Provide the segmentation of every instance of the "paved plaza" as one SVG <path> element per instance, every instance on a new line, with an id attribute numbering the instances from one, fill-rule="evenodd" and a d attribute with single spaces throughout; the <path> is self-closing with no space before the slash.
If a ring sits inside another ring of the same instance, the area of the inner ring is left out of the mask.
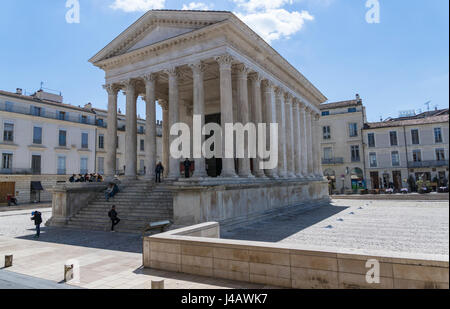
<path id="1" fill-rule="evenodd" d="M 14 254 L 14 266 L 7 269 L 0 269 L 0 285 L 7 288 L 31 288 L 25 284 L 46 288 L 60 287 L 64 288 L 63 277 L 64 264 L 70 259 L 76 259 L 81 265 L 81 283 L 71 283 L 72 286 L 87 288 L 133 288 L 137 289 L 150 288 L 152 280 L 164 279 L 166 288 L 179 289 L 236 288 L 262 288 L 266 286 L 142 268 L 142 239 L 140 235 L 103 232 L 83 231 L 43 227 L 40 240 L 33 239 L 34 229 L 29 210 L 0 212 L 0 267 L 3 267 L 3 255 Z M 328 248 L 366 249 L 375 252 L 406 252 L 420 254 L 449 255 L 449 210 L 448 202 L 430 201 L 382 201 L 336 200 L 331 204 L 314 207 L 301 211 L 281 212 L 275 217 L 246 225 L 228 229 L 222 228 L 222 238 L 258 241 L 277 242 L 289 244 L 306 245 Z M 51 214 L 51 209 L 41 209 L 45 221 Z M 44 280 L 31 281 L 27 283 L 26 276 Z"/>
<path id="2" fill-rule="evenodd" d="M 309 245 L 327 248 L 363 249 L 380 252 L 405 252 L 419 254 L 426 254 L 449 255 L 449 201 L 389 201 L 335 200 L 330 204 L 308 210 L 281 213 L 278 217 L 230 229 L 222 229 L 221 238 L 257 241 L 286 243 L 300 245 Z"/>

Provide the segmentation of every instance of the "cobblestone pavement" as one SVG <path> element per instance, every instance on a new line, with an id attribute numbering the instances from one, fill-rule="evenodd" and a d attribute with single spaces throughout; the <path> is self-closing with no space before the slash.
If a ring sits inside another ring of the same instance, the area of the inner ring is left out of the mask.
<path id="1" fill-rule="evenodd" d="M 431 201 L 372 201 L 350 200 L 335 200 L 332 204 L 301 212 L 282 213 L 278 217 L 222 231 L 222 238 L 258 241 L 288 243 L 299 245 L 308 245 L 331 248 L 362 249 L 384 252 L 406 252 L 420 254 L 434 254 L 449 255 L 449 206 L 448 201 L 443 202 Z"/>

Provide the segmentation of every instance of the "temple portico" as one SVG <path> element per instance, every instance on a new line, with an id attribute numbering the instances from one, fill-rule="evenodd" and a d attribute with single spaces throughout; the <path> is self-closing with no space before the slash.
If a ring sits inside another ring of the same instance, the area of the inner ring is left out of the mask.
<path id="1" fill-rule="evenodd" d="M 137 139 L 136 106 L 138 97 L 142 97 L 146 105 L 145 156 L 146 180 L 153 180 L 156 161 L 155 148 L 156 132 L 155 128 L 157 103 L 161 106 L 163 122 L 162 161 L 166 183 L 173 194 L 173 218 L 176 224 L 190 224 L 213 220 L 223 222 L 244 218 L 280 207 L 294 206 L 308 201 L 328 198 L 327 182 L 323 178 L 320 159 L 319 105 L 327 100 L 321 92 L 268 44 L 233 14 L 228 12 L 181 11 L 160 10 L 148 12 L 93 57 L 90 62 L 105 72 L 105 89 L 108 93 L 108 109 L 105 170 L 106 176 L 113 177 L 116 171 L 117 97 L 121 90 L 126 96 L 126 180 L 137 181 Z M 192 178 L 185 179 L 180 168 L 186 157 L 176 158 L 171 155 L 171 145 L 180 138 L 181 132 L 170 132 L 176 123 L 190 129 L 190 147 L 188 159 L 195 164 Z M 211 141 L 212 136 L 215 142 L 207 145 L 216 155 L 212 158 L 203 158 L 198 146 Z M 233 143 L 222 135 L 230 123 L 235 129 Z M 216 136 L 218 130 L 199 134 L 205 123 L 221 129 L 221 136 Z M 248 139 L 252 123 L 257 131 Z"/>

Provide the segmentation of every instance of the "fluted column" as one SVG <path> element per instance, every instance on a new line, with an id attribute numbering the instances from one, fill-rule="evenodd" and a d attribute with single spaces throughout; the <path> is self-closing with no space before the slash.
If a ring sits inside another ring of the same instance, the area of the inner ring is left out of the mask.
<path id="1" fill-rule="evenodd" d="M 163 120 L 162 125 L 162 162 L 164 169 L 164 177 L 167 177 L 169 169 L 169 133 L 170 135 L 169 126 L 169 105 L 167 101 L 159 98 L 158 102 L 162 109 L 162 116 Z"/>
<path id="2" fill-rule="evenodd" d="M 311 114 L 312 110 L 308 107 L 306 109 L 306 122 L 307 142 L 307 155 L 308 177 L 313 177 L 314 171 L 314 166 L 313 161 L 314 163 L 313 152 L 313 146 L 312 133 L 313 135 L 312 128 L 312 123 Z"/>
<path id="3" fill-rule="evenodd" d="M 277 115 L 277 122 L 279 126 L 279 144 L 278 167 L 278 175 L 283 178 L 287 178 L 286 159 L 286 128 L 285 109 L 284 94 L 282 88 L 276 88 L 275 93 L 276 97 Z"/>
<path id="4" fill-rule="evenodd" d="M 262 79 L 259 73 L 254 73 L 250 75 L 251 85 L 251 91 L 253 99 L 252 101 L 253 105 L 252 108 L 253 114 L 253 118 L 255 125 L 257 128 L 257 147 L 259 147 L 258 140 L 259 142 L 259 134 L 262 134 L 262 139 L 265 140 L 265 132 L 259 132 L 258 128 L 258 124 L 263 123 L 262 108 L 261 85 Z M 259 178 L 265 177 L 264 170 L 260 168 L 260 160 L 258 154 L 254 161 L 254 165 L 253 167 L 254 171 L 254 175 Z"/>
<path id="5" fill-rule="evenodd" d="M 270 144 L 270 125 L 273 123 L 277 123 L 277 112 L 275 99 L 274 88 L 274 84 L 268 80 L 264 80 L 263 83 L 264 89 L 265 117 L 264 121 L 267 127 L 266 136 L 266 145 L 269 146 Z M 273 169 L 266 169 L 265 172 L 267 177 L 274 178 L 278 178 L 278 167 Z"/>
<path id="6" fill-rule="evenodd" d="M 240 116 L 240 121 L 244 126 L 248 124 L 250 117 L 249 113 L 248 90 L 248 74 L 250 70 L 244 64 L 240 64 L 236 66 L 238 75 L 237 79 L 238 103 L 238 113 Z M 239 158 L 239 176 L 243 178 L 250 178 L 254 177 L 251 172 L 249 153 L 248 143 L 244 137 L 244 150 L 245 158 Z"/>
<path id="7" fill-rule="evenodd" d="M 307 177 L 308 175 L 308 155 L 307 134 L 307 122 L 305 105 L 303 103 L 299 103 L 300 125 L 301 150 L 301 168 L 303 177 Z"/>
<path id="8" fill-rule="evenodd" d="M 304 175 L 302 175 L 302 171 L 301 164 L 302 164 L 301 157 L 301 134 L 300 119 L 299 104 L 297 99 L 294 99 L 292 104 L 293 126 L 293 147 L 294 157 L 295 171 L 295 175 L 300 178 Z"/>
<path id="9" fill-rule="evenodd" d="M 117 94 L 120 89 L 117 85 L 110 84 L 102 86 L 108 93 L 108 107 L 107 124 L 106 145 L 105 171 L 105 175 L 107 179 L 112 179 L 116 173 L 117 139 Z"/>
<path id="10" fill-rule="evenodd" d="M 156 137 L 156 104 L 155 102 L 156 98 L 155 94 L 156 78 L 156 74 L 151 74 L 144 76 L 146 91 L 145 99 L 146 105 L 146 119 L 145 142 L 145 157 L 146 173 L 145 178 L 149 180 L 155 178 L 156 156 L 156 150 L 157 146 Z"/>
<path id="11" fill-rule="evenodd" d="M 313 115 L 313 126 L 312 124 L 314 134 L 313 135 L 314 141 L 313 139 L 314 165 L 314 172 L 315 176 L 319 177 L 323 177 L 322 167 L 321 162 L 320 139 L 320 133 L 319 121 L 320 117 L 319 114 L 315 113 Z"/>
<path id="12" fill-rule="evenodd" d="M 126 147 L 125 158 L 125 167 L 126 165 L 125 174 L 126 178 L 131 179 L 135 179 L 137 175 L 137 109 L 137 97 L 134 80 L 129 80 L 124 83 L 126 96 L 126 139 L 125 143 Z"/>
<path id="13" fill-rule="evenodd" d="M 285 96 L 285 115 L 286 115 L 285 119 L 286 127 L 286 158 L 287 176 L 293 178 L 296 176 L 295 173 L 294 149 L 293 126 L 292 100 L 292 97 L 288 92 Z"/>
<path id="14" fill-rule="evenodd" d="M 200 130 L 203 128 L 205 121 L 205 114 L 204 81 L 204 74 L 206 67 L 203 63 L 199 62 L 189 65 L 193 72 L 193 115 L 200 116 L 200 123 L 193 123 L 193 126 L 199 126 Z M 202 146 L 204 142 L 204 135 L 200 133 L 200 136 L 193 135 L 193 144 L 198 146 L 193 148 L 201 152 L 197 153 L 194 152 L 195 170 L 193 176 L 195 178 L 203 178 L 208 176 L 206 170 L 205 159 L 202 154 Z"/>
<path id="15" fill-rule="evenodd" d="M 220 99 L 221 121 L 222 130 L 223 134 L 222 139 L 222 177 L 237 177 L 235 170 L 234 158 L 226 158 L 226 152 L 234 153 L 234 149 L 226 149 L 227 147 L 225 143 L 225 124 L 233 124 L 233 113 L 232 86 L 232 82 L 231 67 L 233 59 L 230 55 L 224 55 L 216 58 L 216 60 L 219 64 L 220 74 Z"/>
<path id="16" fill-rule="evenodd" d="M 176 67 L 173 67 L 165 71 L 168 75 L 169 79 L 169 130 L 174 124 L 178 123 L 179 119 L 179 92 L 178 85 L 179 73 Z M 179 160 L 174 158 L 169 153 L 169 163 L 168 178 L 171 180 L 175 180 L 180 177 Z M 169 145 L 176 139 L 176 136 L 169 135 Z"/>

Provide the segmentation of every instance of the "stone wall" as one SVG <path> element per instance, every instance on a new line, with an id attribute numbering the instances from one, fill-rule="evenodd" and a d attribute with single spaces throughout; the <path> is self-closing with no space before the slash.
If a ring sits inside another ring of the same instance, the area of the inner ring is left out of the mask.
<path id="1" fill-rule="evenodd" d="M 281 181 L 267 180 L 263 181 L 257 180 L 252 180 L 251 182 L 245 183 L 214 184 L 203 183 L 196 185 L 191 182 L 178 186 L 174 195 L 174 217 L 175 225 L 186 226 L 211 221 L 217 221 L 223 224 L 229 224 L 241 221 L 248 221 L 266 212 L 285 207 L 300 205 L 309 202 L 314 201 L 329 200 L 327 183 L 320 180 L 312 181 L 285 180 Z"/>
<path id="2" fill-rule="evenodd" d="M 305 289 L 330 289 L 334 288 L 347 289 L 352 288 L 405 289 L 410 288 L 419 289 L 426 288 L 449 289 L 448 256 L 414 255 L 394 253 L 390 255 L 382 255 L 360 250 L 332 252 L 317 248 L 292 246 L 281 244 L 217 239 L 220 233 L 219 223 L 210 222 L 144 238 L 143 251 L 144 266 L 150 268 L 255 283 L 288 288 Z M 366 282 L 366 262 L 372 258 L 380 262 L 380 283 L 370 284 Z"/>
<path id="3" fill-rule="evenodd" d="M 107 185 L 106 183 L 82 183 L 78 184 L 65 184 L 52 187 L 49 191 L 53 193 L 52 206 L 52 217 L 47 221 L 46 225 L 51 226 L 64 226 L 67 224 L 71 217 L 78 213 L 82 208 L 87 206 L 89 201 L 93 200 L 98 194 L 106 189 Z"/>

